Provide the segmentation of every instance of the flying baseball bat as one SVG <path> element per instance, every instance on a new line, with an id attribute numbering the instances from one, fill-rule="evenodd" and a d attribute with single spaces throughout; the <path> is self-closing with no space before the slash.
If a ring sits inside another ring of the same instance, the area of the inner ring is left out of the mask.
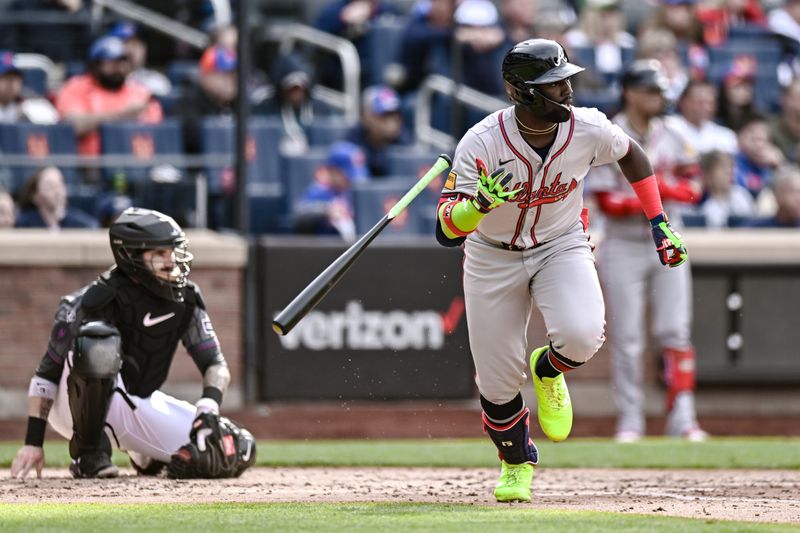
<path id="1" fill-rule="evenodd" d="M 277 316 L 272 323 L 273 330 L 280 335 L 285 335 L 291 331 L 300 320 L 316 306 L 333 287 L 368 246 L 386 226 L 406 208 L 433 180 L 437 176 L 452 164 L 449 155 L 442 154 L 428 172 L 365 234 L 345 251 L 297 295 Z"/>

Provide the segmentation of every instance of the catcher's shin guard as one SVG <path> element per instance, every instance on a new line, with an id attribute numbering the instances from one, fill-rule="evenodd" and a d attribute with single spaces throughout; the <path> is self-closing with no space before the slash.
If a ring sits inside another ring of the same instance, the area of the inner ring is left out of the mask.
<path id="1" fill-rule="evenodd" d="M 99 452 L 106 452 L 106 439 L 104 433 L 105 422 L 116 377 L 121 367 L 121 342 L 118 330 L 102 321 L 85 323 L 79 330 L 70 374 L 67 379 L 67 383 L 70 409 L 73 421 L 73 435 L 70 445 L 70 453 L 73 459 L 77 459 L 82 455 Z"/>
<path id="2" fill-rule="evenodd" d="M 695 387 L 696 376 L 695 353 L 692 347 L 684 350 L 669 349 L 665 349 L 663 353 L 664 371 L 664 381 L 667 389 L 666 400 L 668 413 L 672 408 L 676 398 L 681 392 L 694 391 Z"/>
<path id="3" fill-rule="evenodd" d="M 496 446 L 500 459 L 511 465 L 529 463 L 534 465 L 538 463 L 538 451 L 529 434 L 529 410 L 526 406 L 523 411 L 509 423 L 500 425 L 489 420 L 485 413 L 482 414 L 484 429 Z"/>

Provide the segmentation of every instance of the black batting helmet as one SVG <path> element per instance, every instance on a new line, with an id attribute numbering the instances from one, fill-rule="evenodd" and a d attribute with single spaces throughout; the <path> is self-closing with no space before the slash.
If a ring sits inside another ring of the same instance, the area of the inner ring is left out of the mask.
<path id="1" fill-rule="evenodd" d="M 563 122 L 569 118 L 569 108 L 546 97 L 535 86 L 565 80 L 585 69 L 569 62 L 568 55 L 562 46 L 555 41 L 546 39 L 530 39 L 517 44 L 506 53 L 502 66 L 503 79 L 506 83 L 506 92 L 513 103 L 530 108 L 537 115 L 555 115 L 556 121 Z"/>
<path id="2" fill-rule="evenodd" d="M 172 218 L 157 211 L 141 208 L 131 207 L 124 210 L 109 228 L 111 248 L 117 267 L 130 278 L 160 297 L 182 303 L 193 256 L 187 251 L 188 241 L 184 232 Z M 143 252 L 159 248 L 172 248 L 174 267 L 169 280 L 158 277 L 150 265 L 145 263 L 142 256 Z"/>
<path id="3" fill-rule="evenodd" d="M 664 73 L 660 61 L 653 59 L 641 59 L 633 62 L 625 72 L 622 79 L 622 85 L 623 89 L 632 88 L 646 88 L 659 89 L 664 94 L 668 89 L 669 83 Z"/>

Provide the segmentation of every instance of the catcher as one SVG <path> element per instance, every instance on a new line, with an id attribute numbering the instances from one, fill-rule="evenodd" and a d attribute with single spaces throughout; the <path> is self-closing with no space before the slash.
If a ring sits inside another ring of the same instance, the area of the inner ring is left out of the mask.
<path id="1" fill-rule="evenodd" d="M 169 478 L 221 478 L 238 476 L 256 461 L 255 440 L 249 432 L 217 414 L 231 376 L 197 285 L 188 281 L 192 256 L 184 233 L 173 219 L 151 209 L 127 208 L 110 227 L 110 243 L 116 265 L 88 285 L 61 299 L 47 349 L 30 381 L 27 435 L 11 466 L 11 476 L 24 478 L 33 469 L 40 478 L 45 459 L 42 446 L 47 422 L 69 441 L 70 471 L 75 478 L 109 478 L 118 476 L 118 468 L 110 461 L 112 444 L 129 455 L 132 466 L 140 475 L 158 475 L 166 468 Z M 203 397 L 194 405 L 158 391 L 166 379 L 179 340 L 183 344 L 203 376 Z"/>

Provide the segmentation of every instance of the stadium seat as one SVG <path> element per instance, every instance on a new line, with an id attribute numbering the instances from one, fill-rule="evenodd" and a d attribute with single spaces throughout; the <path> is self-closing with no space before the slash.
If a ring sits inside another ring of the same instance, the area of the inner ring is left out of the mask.
<path id="1" fill-rule="evenodd" d="M 367 82 L 373 85 L 385 83 L 384 74 L 387 67 L 395 61 L 398 56 L 403 34 L 407 24 L 407 19 L 392 16 L 384 16 L 373 22 L 367 37 L 368 41 L 370 68 L 372 78 Z"/>
<path id="2" fill-rule="evenodd" d="M 596 90 L 588 90 L 585 89 L 576 91 L 575 96 L 575 104 L 581 107 L 597 108 L 611 118 L 619 109 L 621 104 L 620 97 L 620 91 L 612 89 Z"/>
<path id="3" fill-rule="evenodd" d="M 281 186 L 277 183 L 251 183 L 248 188 L 250 232 L 256 234 L 265 234 L 286 233 L 290 231 L 291 227 L 286 214 L 286 204 Z"/>
<path id="4" fill-rule="evenodd" d="M 289 156 L 284 158 L 282 166 L 283 170 L 282 173 L 283 182 L 286 193 L 286 198 L 287 206 L 292 209 L 304 192 L 308 185 L 312 183 L 319 168 L 326 162 L 328 149 L 327 147 L 313 147 L 306 154 L 299 156 Z"/>
<path id="5" fill-rule="evenodd" d="M 5 153 L 16 155 L 26 155 L 34 162 L 40 162 L 42 167 L 48 164 L 48 156 L 52 154 L 77 154 L 77 147 L 75 134 L 71 125 L 64 123 L 52 125 L 39 125 L 26 123 L 0 125 L 0 150 Z M 38 166 L 11 167 L 11 188 L 14 192 L 19 189 L 26 177 L 35 171 Z M 77 168 L 61 168 L 68 186 L 74 184 L 78 179 Z"/>
<path id="6" fill-rule="evenodd" d="M 40 96 L 46 97 L 48 94 L 47 77 L 47 73 L 45 70 L 38 68 L 26 68 L 21 70 L 23 78 L 23 83 L 26 88 L 31 90 Z"/>
<path id="7" fill-rule="evenodd" d="M 422 177 L 431 167 L 436 161 L 440 153 L 429 149 L 425 147 L 415 146 L 403 146 L 391 148 L 388 153 L 388 173 L 393 176 L 402 176 L 416 180 Z M 443 179 L 439 182 L 440 188 L 443 183 Z"/>
<path id="8" fill-rule="evenodd" d="M 168 65 L 166 75 L 174 87 L 180 87 L 184 85 L 190 85 L 195 83 L 198 76 L 199 68 L 197 61 L 177 60 L 172 62 Z"/>
<path id="9" fill-rule="evenodd" d="M 137 122 L 124 122 L 103 124 L 100 128 L 100 132 L 102 151 L 103 155 L 132 155 L 137 159 L 142 161 L 143 166 L 126 167 L 122 166 L 106 167 L 104 171 L 105 176 L 109 179 L 120 172 L 124 172 L 127 181 L 135 186 L 147 180 L 151 169 L 146 163 L 156 155 L 183 154 L 182 130 L 180 122 L 176 119 L 167 119 L 158 124 L 145 124 Z"/>
<path id="10" fill-rule="evenodd" d="M 354 188 L 354 202 L 356 229 L 358 234 L 364 234 L 387 213 L 390 208 L 413 186 L 414 181 L 403 177 L 391 178 L 357 184 Z M 435 204 L 430 206 L 427 196 L 423 194 L 412 202 L 405 211 L 394 220 L 383 230 L 382 235 L 412 235 L 433 234 L 433 225 L 426 225 L 425 209 L 435 210 Z"/>
<path id="11" fill-rule="evenodd" d="M 316 118 L 308 128 L 307 133 L 310 146 L 317 146 L 328 145 L 334 142 L 342 140 L 346 140 L 353 126 L 349 124 L 341 117 L 333 116 L 329 117 L 324 117 Z"/>
<path id="12" fill-rule="evenodd" d="M 281 183 L 280 174 L 280 156 L 279 145 L 282 134 L 282 127 L 279 119 L 258 117 L 251 119 L 249 127 L 249 136 L 247 150 L 249 163 L 248 170 L 250 183 Z M 234 150 L 235 137 L 234 122 L 226 117 L 210 117 L 203 120 L 201 127 L 201 148 L 203 153 L 207 155 L 216 154 L 231 154 Z M 210 167 L 206 169 L 209 175 L 209 192 L 216 193 L 221 189 L 223 181 L 223 173 L 231 170 L 218 167 Z"/>

